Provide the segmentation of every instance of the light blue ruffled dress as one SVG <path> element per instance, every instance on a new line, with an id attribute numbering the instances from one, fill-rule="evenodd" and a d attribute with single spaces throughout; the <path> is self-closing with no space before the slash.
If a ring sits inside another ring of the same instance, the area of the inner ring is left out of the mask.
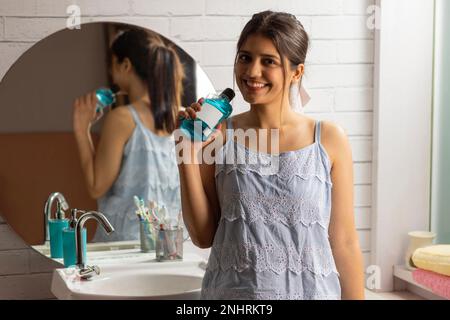
<path id="1" fill-rule="evenodd" d="M 164 137 L 157 135 L 144 126 L 133 106 L 129 105 L 128 109 L 131 113 L 136 126 L 125 146 L 119 175 L 114 183 L 104 196 L 98 199 L 98 210 L 104 214 L 116 230 L 108 236 L 101 227 L 97 228 L 93 242 L 135 240 L 139 239 L 139 221 L 135 212 L 137 208 L 132 197 L 136 195 L 145 200 L 148 207 L 148 200 L 153 200 L 166 206 L 170 215 L 176 218 L 181 208 L 181 200 L 178 169 L 173 135 Z"/>
<path id="2" fill-rule="evenodd" d="M 221 218 L 216 232 L 202 285 L 201 299 L 300 299 L 308 300 L 341 299 L 341 291 L 339 276 L 332 253 L 328 235 L 331 207 L 331 191 L 332 187 L 329 158 L 320 142 L 320 122 L 316 121 L 315 130 L 315 143 L 298 150 L 284 152 L 275 157 L 268 154 L 251 150 L 233 140 L 231 131 L 227 130 L 227 141 L 221 149 L 215 169 L 216 187 L 221 209 Z M 227 119 L 227 127 L 232 128 L 231 120 Z M 229 161 L 231 152 L 233 161 Z"/>

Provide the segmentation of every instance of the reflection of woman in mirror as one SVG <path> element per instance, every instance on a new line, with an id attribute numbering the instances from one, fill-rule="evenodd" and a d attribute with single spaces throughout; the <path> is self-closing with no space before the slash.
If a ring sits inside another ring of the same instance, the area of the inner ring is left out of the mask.
<path id="1" fill-rule="evenodd" d="M 139 224 L 135 212 L 136 208 L 133 199 L 134 194 L 146 201 L 154 200 L 166 206 L 170 215 L 177 215 L 181 207 L 179 180 L 172 133 L 176 125 L 176 116 L 181 102 L 183 70 L 178 56 L 172 45 L 167 44 L 156 33 L 136 28 L 121 33 L 111 45 L 112 59 L 111 73 L 113 81 L 128 97 L 130 105 L 120 106 L 108 112 L 105 118 L 97 148 L 93 145 L 90 132 L 91 125 L 101 116 L 96 110 L 96 102 L 95 91 L 79 98 L 74 102 L 73 115 L 73 126 L 89 195 L 98 200 L 98 210 L 104 213 L 116 231 L 109 236 L 99 227 L 93 241 L 118 241 L 139 239 Z"/>
<path id="2" fill-rule="evenodd" d="M 187 163 L 179 165 L 184 220 L 192 240 L 198 247 L 212 248 L 202 287 L 202 299 L 364 299 L 364 278 L 362 258 L 353 216 L 353 202 L 352 157 L 348 140 L 343 130 L 331 122 L 316 120 L 293 110 L 289 99 L 291 86 L 300 86 L 309 42 L 308 36 L 300 22 L 291 14 L 266 11 L 254 15 L 244 28 L 237 44 L 237 53 L 234 68 L 236 81 L 244 99 L 250 104 L 250 110 L 227 119 L 215 133 L 215 140 L 211 139 L 202 144 L 217 143 L 224 163 L 192 165 Z M 279 129 L 278 152 L 273 157 L 234 139 L 239 132 L 226 129 L 271 129 Z M 201 101 L 180 112 L 181 116 L 193 118 L 201 108 Z M 261 163 L 264 159 L 279 162 L 273 171 L 271 164 Z M 259 158 L 259 164 L 240 161 Z"/>

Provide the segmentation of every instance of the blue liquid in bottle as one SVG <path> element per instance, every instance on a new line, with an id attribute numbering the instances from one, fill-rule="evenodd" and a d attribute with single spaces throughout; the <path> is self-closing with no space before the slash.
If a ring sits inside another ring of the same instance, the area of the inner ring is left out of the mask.
<path id="1" fill-rule="evenodd" d="M 235 94 L 233 90 L 227 87 L 218 97 L 205 99 L 201 111 L 196 113 L 197 118 L 195 120 L 189 119 L 184 119 L 181 124 L 180 128 L 184 135 L 196 141 L 206 141 L 216 126 L 231 115 L 232 111 L 231 100 L 234 98 Z"/>
<path id="2" fill-rule="evenodd" d="M 96 90 L 96 96 L 98 101 L 97 104 L 96 108 L 96 112 L 98 112 L 107 107 L 112 105 L 116 100 L 115 95 L 111 89 L 105 88 L 101 88 Z"/>

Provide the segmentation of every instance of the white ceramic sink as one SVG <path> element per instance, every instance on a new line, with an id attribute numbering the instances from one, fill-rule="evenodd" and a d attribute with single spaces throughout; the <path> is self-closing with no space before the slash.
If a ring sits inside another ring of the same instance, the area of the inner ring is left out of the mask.
<path id="1" fill-rule="evenodd" d="M 140 242 L 137 240 L 131 240 L 129 241 L 107 242 L 88 243 L 86 249 L 88 253 L 93 252 L 110 251 L 121 250 L 140 249 Z M 45 243 L 47 244 L 33 246 L 33 250 L 34 249 L 44 255 L 50 257 L 50 247 L 49 243 Z"/>
<path id="2" fill-rule="evenodd" d="M 125 292 L 128 298 L 145 298 L 162 299 L 166 298 L 175 299 L 199 299 L 199 289 L 201 286 L 202 276 L 167 274 L 160 273 L 150 274 L 137 274 L 130 276 L 122 276 L 91 282 L 84 289 L 84 293 L 91 295 L 101 295 L 105 297 L 123 297 Z"/>
<path id="3" fill-rule="evenodd" d="M 80 279 L 74 268 L 58 269 L 54 271 L 51 290 L 58 299 L 180 299 L 199 299 L 204 270 L 201 257 L 192 257 L 187 261 L 148 262 L 122 265 L 100 265 L 100 273 L 89 280 Z"/>

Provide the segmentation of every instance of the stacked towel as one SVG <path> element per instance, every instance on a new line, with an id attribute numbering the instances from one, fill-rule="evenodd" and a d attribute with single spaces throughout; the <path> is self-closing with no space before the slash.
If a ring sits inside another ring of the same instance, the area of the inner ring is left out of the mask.
<path id="1" fill-rule="evenodd" d="M 419 248 L 415 250 L 412 256 L 412 260 L 415 266 L 421 269 L 431 271 L 443 275 L 450 276 L 450 245 L 433 245 L 428 247 Z"/>
<path id="2" fill-rule="evenodd" d="M 450 299 L 450 245 L 434 245 L 415 250 L 412 257 L 412 260 L 415 266 L 420 268 L 412 272 L 413 278 L 416 282 L 429 288 L 437 295 Z"/>
<path id="3" fill-rule="evenodd" d="M 433 293 L 450 300 L 450 277 L 433 272 L 421 269 L 417 269 L 412 272 L 413 279 L 418 283 L 426 287 L 431 289 Z"/>

